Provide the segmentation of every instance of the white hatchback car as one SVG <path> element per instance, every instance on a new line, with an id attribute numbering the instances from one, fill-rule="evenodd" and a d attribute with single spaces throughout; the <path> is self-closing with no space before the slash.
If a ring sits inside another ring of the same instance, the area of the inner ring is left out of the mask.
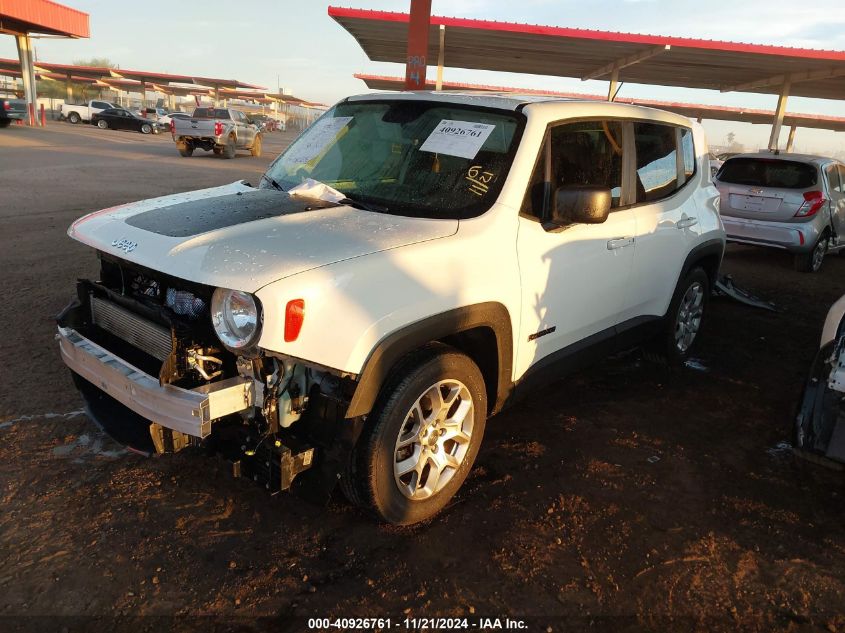
<path id="1" fill-rule="evenodd" d="M 682 360 L 696 341 L 724 250 L 725 236 L 708 167 L 707 148 L 700 126 L 679 115 L 625 104 L 567 101 L 552 98 L 434 92 L 363 95 L 342 100 L 305 131 L 268 169 L 258 188 L 241 183 L 138 202 L 92 213 L 71 225 L 69 235 L 99 251 L 100 280 L 79 282 L 76 299 L 59 317 L 59 346 L 93 414 L 114 434 L 161 452 L 210 441 L 232 458 L 235 469 L 275 491 L 309 482 L 340 483 L 348 497 L 386 521 L 407 525 L 435 515 L 460 488 L 478 452 L 487 418 L 515 401 L 532 385 L 557 380 L 565 371 L 595 355 L 644 342 L 673 361 Z"/>

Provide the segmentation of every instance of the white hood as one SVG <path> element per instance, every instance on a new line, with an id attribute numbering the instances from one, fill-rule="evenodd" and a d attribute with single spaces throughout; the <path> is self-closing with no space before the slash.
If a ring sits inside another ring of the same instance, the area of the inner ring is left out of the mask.
<path id="1" fill-rule="evenodd" d="M 415 243 L 449 236 L 457 232 L 458 221 L 411 218 L 371 212 L 305 198 L 294 198 L 283 192 L 249 187 L 240 181 L 229 185 L 168 196 L 118 206 L 92 213 L 74 222 L 67 232 L 71 237 L 104 252 L 175 277 L 203 284 L 251 292 L 285 277 L 340 261 Z"/>

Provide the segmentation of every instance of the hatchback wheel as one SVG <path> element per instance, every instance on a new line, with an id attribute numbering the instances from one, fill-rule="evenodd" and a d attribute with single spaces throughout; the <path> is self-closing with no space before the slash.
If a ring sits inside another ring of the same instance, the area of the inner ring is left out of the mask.
<path id="1" fill-rule="evenodd" d="M 799 272 L 818 272 L 821 267 L 829 245 L 829 237 L 825 234 L 819 240 L 813 250 L 808 253 L 795 255 L 794 263 L 795 269 Z"/>
<path id="2" fill-rule="evenodd" d="M 396 382 L 389 386 L 370 417 L 342 482 L 342 488 L 350 500 L 373 511 L 384 521 L 395 524 L 408 525 L 428 519 L 441 510 L 459 489 L 470 470 L 480 447 L 487 415 L 486 389 L 480 370 L 469 357 L 445 346 L 424 349 L 400 371 Z"/>

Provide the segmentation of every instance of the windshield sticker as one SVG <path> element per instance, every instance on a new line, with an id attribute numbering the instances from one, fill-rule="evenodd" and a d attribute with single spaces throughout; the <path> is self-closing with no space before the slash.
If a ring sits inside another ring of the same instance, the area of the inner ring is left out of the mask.
<path id="1" fill-rule="evenodd" d="M 481 197 L 489 191 L 489 184 L 494 178 L 494 174 L 487 171 L 483 171 L 483 167 L 479 165 L 474 165 L 469 168 L 465 179 L 471 183 L 468 188 L 470 192 L 477 196 Z"/>
<path id="2" fill-rule="evenodd" d="M 307 163 L 325 151 L 328 147 L 345 128 L 354 117 L 348 117 L 322 118 L 311 128 L 307 134 L 300 139 L 285 157 L 289 161 L 300 164 Z"/>
<path id="3" fill-rule="evenodd" d="M 469 159 L 474 159 L 480 149 L 495 128 L 495 124 L 489 124 L 450 120 L 441 120 L 419 149 L 423 151 L 437 153 Z"/>

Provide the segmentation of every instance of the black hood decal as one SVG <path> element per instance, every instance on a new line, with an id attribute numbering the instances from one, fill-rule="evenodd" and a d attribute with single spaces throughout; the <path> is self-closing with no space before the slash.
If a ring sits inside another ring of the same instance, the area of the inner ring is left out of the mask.
<path id="1" fill-rule="evenodd" d="M 284 192 L 271 189 L 255 189 L 257 190 L 224 195 L 217 197 L 174 204 L 141 213 L 126 220 L 128 225 L 157 234 L 172 237 L 185 238 L 228 227 L 269 218 L 314 210 L 340 206 L 336 203 L 301 197 L 293 197 Z"/>

